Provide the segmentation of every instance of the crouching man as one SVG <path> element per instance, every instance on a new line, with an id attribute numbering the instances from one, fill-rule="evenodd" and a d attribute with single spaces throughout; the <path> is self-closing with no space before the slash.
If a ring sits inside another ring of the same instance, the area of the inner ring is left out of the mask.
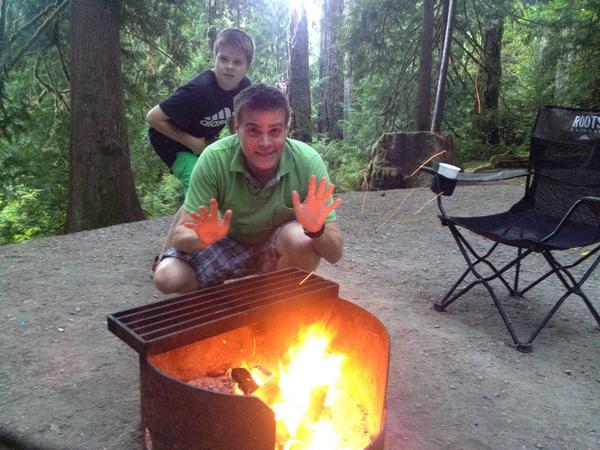
<path id="1" fill-rule="evenodd" d="M 290 109 L 286 96 L 276 88 L 255 84 L 240 92 L 234 100 L 235 135 L 221 140 L 207 148 L 201 155 L 192 173 L 182 212 L 169 245 L 157 267 L 154 276 L 155 286 L 164 293 L 185 292 L 221 283 L 226 280 L 288 267 L 298 267 L 307 271 L 314 271 L 322 257 L 333 264 L 342 257 L 343 240 L 334 211 L 341 203 L 340 199 L 333 199 L 334 185 L 330 184 L 325 166 L 319 154 L 307 144 L 287 138 Z"/>

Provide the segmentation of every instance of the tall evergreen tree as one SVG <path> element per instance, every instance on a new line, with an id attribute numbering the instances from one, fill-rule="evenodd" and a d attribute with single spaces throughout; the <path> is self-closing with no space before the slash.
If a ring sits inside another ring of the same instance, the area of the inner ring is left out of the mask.
<path id="1" fill-rule="evenodd" d="M 480 112 L 484 113 L 487 117 L 485 128 L 486 140 L 489 145 L 498 145 L 500 142 L 500 133 L 498 127 L 497 117 L 502 71 L 501 54 L 504 25 L 504 12 L 502 8 L 501 2 L 497 2 L 489 19 L 489 22 L 483 31 L 482 41 L 481 69 L 480 82 L 477 87 L 479 93 L 478 98 L 480 101 Z"/>
<path id="2" fill-rule="evenodd" d="M 435 0 L 423 0 L 423 13 L 419 59 L 418 91 L 416 100 L 415 127 L 416 131 L 425 131 L 430 129 L 431 91 L 431 74 L 432 66 L 434 7 Z"/>
<path id="3" fill-rule="evenodd" d="M 303 5 L 299 13 L 295 7 L 291 14 L 288 39 L 289 51 L 289 58 L 287 92 L 292 111 L 290 129 L 290 137 L 306 142 L 311 142 L 312 136 L 310 87 L 309 68 L 309 50 L 308 31 L 306 10 Z"/>
<path id="4" fill-rule="evenodd" d="M 323 133 L 330 139 L 339 139 L 343 137 L 340 122 L 343 118 L 344 88 L 343 68 L 344 64 L 343 55 L 339 48 L 339 34 L 341 29 L 344 6 L 344 0 L 324 0 L 322 9 L 320 39 L 319 77 L 320 89 L 317 128 L 319 133 Z"/>
<path id="5" fill-rule="evenodd" d="M 70 40 L 71 46 L 71 107 L 69 159 L 69 190 L 66 231 L 71 232 L 144 219 L 136 193 L 130 163 L 123 103 L 123 92 L 121 74 L 119 33 L 119 0 L 71 0 Z"/>

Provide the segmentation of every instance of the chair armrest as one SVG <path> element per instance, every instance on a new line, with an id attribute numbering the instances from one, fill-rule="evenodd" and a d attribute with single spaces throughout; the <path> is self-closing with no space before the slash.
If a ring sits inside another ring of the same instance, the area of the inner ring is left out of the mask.
<path id="1" fill-rule="evenodd" d="M 434 193 L 446 196 L 451 196 L 458 182 L 487 182 L 503 180 L 524 176 L 528 176 L 530 172 L 526 170 L 522 169 L 509 170 L 491 173 L 471 173 L 459 172 L 455 178 L 448 178 L 429 166 L 423 166 L 418 168 L 419 171 L 427 172 L 433 176 L 431 189 Z"/>
<path id="2" fill-rule="evenodd" d="M 437 173 L 437 171 L 431 167 L 427 166 L 422 166 L 418 168 L 419 171 L 423 171 L 433 175 L 436 175 Z"/>
<path id="3" fill-rule="evenodd" d="M 528 175 L 532 173 L 525 169 L 515 169 L 513 170 L 508 170 L 490 173 L 472 173 L 460 172 L 457 177 L 457 181 L 482 182 L 497 181 L 520 177 Z M 418 170 L 426 172 L 432 175 L 438 175 L 437 171 L 433 168 L 428 166 L 423 166 Z"/>
<path id="4" fill-rule="evenodd" d="M 500 181 L 529 175 L 532 173 L 525 169 L 516 169 L 512 170 L 508 170 L 490 173 L 471 173 L 459 172 L 457 179 L 458 181 L 481 182 Z"/>
<path id="5" fill-rule="evenodd" d="M 552 238 L 559 233 L 563 226 L 567 221 L 580 206 L 587 203 L 595 203 L 600 204 L 600 197 L 586 196 L 579 199 L 573 204 L 569 210 L 563 217 L 559 223 L 550 234 L 549 234 L 540 241 L 546 242 Z"/>

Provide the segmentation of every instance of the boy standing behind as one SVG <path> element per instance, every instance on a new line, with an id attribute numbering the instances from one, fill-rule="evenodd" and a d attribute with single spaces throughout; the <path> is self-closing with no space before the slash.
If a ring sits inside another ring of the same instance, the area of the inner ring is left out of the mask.
<path id="1" fill-rule="evenodd" d="M 251 84 L 250 80 L 246 77 L 254 55 L 254 42 L 246 32 L 237 28 L 229 28 L 221 31 L 217 36 L 213 48 L 214 58 L 214 67 L 199 74 L 186 84 L 180 87 L 174 94 L 151 109 L 145 119 L 151 126 L 149 133 L 150 141 L 155 151 L 181 182 L 187 192 L 191 173 L 200 154 L 228 122 L 233 112 L 233 99 L 236 94 Z"/>

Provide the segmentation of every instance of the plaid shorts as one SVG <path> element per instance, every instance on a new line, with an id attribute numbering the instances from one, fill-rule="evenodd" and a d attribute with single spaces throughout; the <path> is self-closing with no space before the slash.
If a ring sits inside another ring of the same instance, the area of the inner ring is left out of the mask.
<path id="1" fill-rule="evenodd" d="M 165 250 L 162 258 L 175 257 L 189 264 L 194 271 L 201 288 L 223 283 L 226 280 L 267 272 L 274 270 L 279 256 L 275 248 L 276 239 L 282 227 L 276 228 L 265 242 L 257 244 L 245 244 L 228 237 L 224 238 L 209 246 L 195 253 L 189 253 L 181 252 L 172 247 Z"/>

